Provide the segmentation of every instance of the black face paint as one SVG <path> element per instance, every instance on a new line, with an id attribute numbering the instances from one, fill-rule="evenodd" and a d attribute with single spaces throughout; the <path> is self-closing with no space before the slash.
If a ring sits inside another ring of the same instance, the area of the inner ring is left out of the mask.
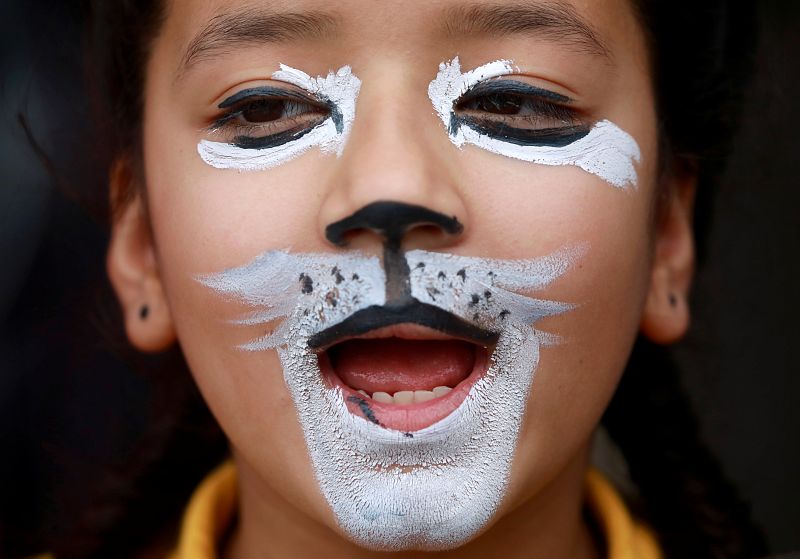
<path id="1" fill-rule="evenodd" d="M 367 420 L 377 425 L 381 425 L 374 412 L 367 401 L 365 399 L 354 396 L 348 396 L 347 400 L 352 403 L 356 403 L 364 416 Z"/>
<path id="2" fill-rule="evenodd" d="M 557 128 L 527 129 L 513 127 L 502 123 L 480 122 L 470 117 L 462 116 L 456 116 L 453 122 L 459 126 L 464 125 L 481 134 L 489 136 L 508 143 L 526 146 L 551 147 L 564 147 L 573 143 L 589 134 L 591 127 L 587 125 L 583 125 Z"/>
<path id="3" fill-rule="evenodd" d="M 383 265 L 386 278 L 386 304 L 382 306 L 372 306 L 358 311 L 343 321 L 313 335 L 308 341 L 309 348 L 318 350 L 323 349 L 342 339 L 361 335 L 380 328 L 405 323 L 421 325 L 483 346 L 495 344 L 499 333 L 478 327 L 453 314 L 432 305 L 422 303 L 411 297 L 408 263 L 401 245 L 403 237 L 413 228 L 421 226 L 434 226 L 447 235 L 459 235 L 464 229 L 455 217 L 450 217 L 423 207 L 396 202 L 380 201 L 368 205 L 346 218 L 332 224 L 326 228 L 326 239 L 338 246 L 346 246 L 347 235 L 365 229 L 375 232 L 383 238 Z M 459 274 L 463 281 L 467 274 L 463 270 Z M 336 275 L 339 271 L 334 269 L 331 274 Z M 424 267 L 424 263 L 419 263 L 417 267 Z"/>
<path id="4" fill-rule="evenodd" d="M 411 299 L 398 305 L 387 304 L 383 306 L 372 306 L 358 311 L 343 321 L 317 333 L 309 338 L 308 345 L 311 349 L 322 350 L 341 340 L 361 335 L 380 328 L 401 324 L 415 324 L 427 327 L 459 339 L 465 340 L 485 347 L 495 345 L 500 333 L 482 328 L 466 321 L 459 317 L 440 308 Z"/>
<path id="5" fill-rule="evenodd" d="M 299 280 L 301 284 L 301 292 L 304 294 L 308 294 L 313 293 L 313 281 L 311 277 L 304 273 L 300 273 Z"/>
<path id="6" fill-rule="evenodd" d="M 429 295 L 434 301 L 436 300 L 436 296 L 443 294 L 442 293 L 438 288 L 434 287 L 426 287 L 426 290 Z"/>
<path id="7" fill-rule="evenodd" d="M 336 307 L 338 303 L 338 294 L 333 291 L 328 291 L 330 292 L 326 293 L 325 300 L 326 304 L 327 304 L 332 307 Z"/>
<path id="8" fill-rule="evenodd" d="M 316 126 L 310 128 L 306 127 L 294 129 L 263 137 L 238 136 L 234 138 L 231 144 L 242 149 L 248 149 L 261 150 L 276 147 L 301 138 L 313 130 Z"/>
<path id="9" fill-rule="evenodd" d="M 458 99 L 455 105 L 462 105 L 481 96 L 488 96 L 493 94 L 512 95 L 523 97 L 531 97 L 546 100 L 554 103 L 567 104 L 571 102 L 570 98 L 564 95 L 545 89 L 514 80 L 504 79 L 494 79 L 478 83 Z"/>
<path id="10" fill-rule="evenodd" d="M 235 107 L 245 101 L 253 103 L 262 100 L 292 100 L 301 103 L 315 106 L 319 103 L 308 96 L 293 90 L 266 86 L 260 87 L 250 88 L 240 91 L 221 102 L 218 106 L 219 109 L 226 109 Z M 226 115 L 223 119 L 229 119 L 237 116 L 242 111 L 235 111 Z"/>
<path id="11" fill-rule="evenodd" d="M 396 302 L 410 298 L 409 271 L 404 252 L 401 247 L 402 240 L 406 233 L 416 227 L 430 225 L 449 235 L 459 235 L 464 229 L 455 217 L 450 217 L 421 206 L 388 201 L 380 201 L 365 206 L 350 216 L 327 226 L 325 236 L 330 242 L 338 246 L 346 246 L 348 234 L 364 229 L 375 232 L 383 238 L 383 264 L 387 280 L 386 285 L 387 302 Z"/>
<path id="12" fill-rule="evenodd" d="M 339 108 L 332 101 L 325 99 L 324 101 L 329 111 L 329 116 L 333 122 L 335 126 L 336 130 L 338 134 L 342 134 L 344 130 L 344 123 L 343 116 Z"/>

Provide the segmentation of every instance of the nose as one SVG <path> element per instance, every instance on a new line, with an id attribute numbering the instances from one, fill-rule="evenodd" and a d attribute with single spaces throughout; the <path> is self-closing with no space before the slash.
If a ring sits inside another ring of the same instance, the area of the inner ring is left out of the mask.
<path id="1" fill-rule="evenodd" d="M 418 205 L 389 201 L 377 201 L 362 208 L 351 215 L 327 226 L 325 233 L 327 240 L 338 246 L 345 246 L 348 234 L 364 229 L 372 231 L 382 237 L 385 245 L 396 249 L 400 248 L 401 242 L 406 233 L 415 228 L 426 226 L 431 226 L 448 235 L 458 235 L 463 231 L 463 227 L 455 216 L 449 217 L 443 214 Z"/>
<path id="2" fill-rule="evenodd" d="M 377 201 L 363 207 L 351 215 L 327 226 L 324 234 L 328 241 L 338 246 L 346 246 L 348 237 L 362 230 L 368 230 L 381 237 L 383 246 L 383 261 L 386 278 L 386 291 L 387 303 L 400 302 L 410 298 L 409 270 L 403 248 L 403 238 L 414 228 L 431 227 L 447 237 L 458 237 L 463 231 L 463 226 L 455 216 L 451 217 L 422 206 L 392 201 Z"/>
<path id="3" fill-rule="evenodd" d="M 431 109 L 425 84 L 420 83 L 420 76 L 395 60 L 386 60 L 387 65 L 364 67 L 357 115 L 341 157 L 327 176 L 323 187 L 318 221 L 328 242 L 339 247 L 347 245 L 368 251 L 378 239 L 382 245 L 387 302 L 407 300 L 410 296 L 409 272 L 404 249 L 451 247 L 464 242 L 469 225 L 463 221 L 468 215 L 466 200 L 461 188 L 461 167 L 458 163 L 458 155 Z"/>

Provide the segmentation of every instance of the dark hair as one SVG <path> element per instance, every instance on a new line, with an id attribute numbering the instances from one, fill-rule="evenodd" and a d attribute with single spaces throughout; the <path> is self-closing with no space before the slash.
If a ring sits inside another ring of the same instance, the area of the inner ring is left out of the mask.
<path id="1" fill-rule="evenodd" d="M 58 559 L 118 558 L 137 557 L 144 551 L 175 540 L 180 514 L 191 493 L 206 474 L 229 454 L 227 441 L 195 385 L 180 349 L 176 347 L 159 355 L 144 356 L 132 350 L 126 343 L 112 340 L 122 358 L 148 379 L 150 387 L 147 428 L 123 463 L 108 464 L 108 473 L 90 489 L 89 505 L 65 526 L 58 528 L 51 550 Z M 93 111 L 96 115 L 95 130 L 109 165 L 121 157 L 125 157 L 130 180 L 106 208 L 105 217 L 112 222 L 116 212 L 129 202 L 143 184 L 141 164 L 141 133 L 145 68 L 151 46 L 163 19 L 163 0 L 94 0 L 87 4 L 87 67 L 94 69 L 88 76 Z M 123 322 L 112 293 L 107 290 L 111 311 L 97 322 L 107 330 L 104 335 L 124 339 Z M 97 189 L 107 201 L 106 186 Z"/>
<path id="2" fill-rule="evenodd" d="M 682 385 L 678 369 L 670 350 L 639 337 L 622 379 L 602 422 L 624 454 L 632 479 L 638 487 L 645 513 L 655 529 L 667 557 L 739 558 L 763 556 L 768 552 L 764 536 L 751 519 L 749 510 L 701 437 L 700 428 Z M 651 44 L 663 157 L 675 163 L 694 168 L 698 174 L 698 187 L 695 205 L 694 230 L 700 258 L 705 254 L 703 241 L 710 226 L 715 189 L 737 127 L 755 52 L 754 4 L 720 0 L 707 0 L 703 2 L 639 0 L 637 5 Z"/>
<path id="3" fill-rule="evenodd" d="M 760 556 L 767 552 L 763 537 L 750 519 L 748 510 L 704 443 L 669 350 L 639 339 L 624 376 L 602 422 L 625 456 L 632 477 L 640 492 L 644 514 L 655 529 L 667 556 L 730 559 Z M 709 219 L 715 184 L 737 124 L 754 48 L 754 15 L 752 5 L 728 0 L 634 0 L 650 43 L 660 126 L 662 158 L 668 167 L 687 165 L 698 173 L 699 186 L 696 203 L 695 228 L 700 250 Z M 169 410 L 145 435 L 139 460 L 105 489 L 74 532 L 53 549 L 61 559 L 134 555 L 177 517 L 196 481 L 225 455 L 224 439 L 200 397 L 177 350 L 163 359 L 165 367 L 174 368 L 170 374 L 154 376 Z M 91 28 L 92 66 L 98 69 L 100 78 L 94 85 L 99 106 L 108 117 L 103 132 L 111 140 L 111 155 L 125 155 L 135 162 L 140 153 L 144 76 L 149 49 L 163 17 L 161 0 L 96 0 L 92 3 Z M 204 426 L 188 432 L 186 425 Z"/>

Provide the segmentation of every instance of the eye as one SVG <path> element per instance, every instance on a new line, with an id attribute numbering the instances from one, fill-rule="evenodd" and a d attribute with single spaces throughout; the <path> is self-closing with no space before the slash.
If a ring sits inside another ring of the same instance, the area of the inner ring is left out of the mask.
<path id="1" fill-rule="evenodd" d="M 525 99 L 518 95 L 507 93 L 495 93 L 474 98 L 460 104 L 459 108 L 463 110 L 470 110 L 502 115 L 514 115 L 519 114 L 520 110 L 525 104 Z"/>
<path id="2" fill-rule="evenodd" d="M 319 107 L 294 100 L 284 99 L 268 99 L 257 99 L 245 102 L 242 107 L 237 110 L 235 116 L 242 123 L 258 124 L 277 121 L 283 119 L 288 119 L 302 117 L 308 115 L 318 115 L 324 112 Z"/>
<path id="3" fill-rule="evenodd" d="M 239 116 L 243 121 L 251 123 L 262 123 L 277 120 L 285 115 L 288 116 L 287 106 L 289 102 L 280 100 L 276 101 L 271 100 L 255 102 L 249 105 L 240 112 Z M 296 107 L 297 103 L 292 103 L 290 110 Z"/>
<path id="4" fill-rule="evenodd" d="M 324 121 L 331 114 L 331 107 L 323 101 L 312 98 L 304 94 L 286 89 L 271 87 L 259 87 L 240 91 L 224 101 L 217 107 L 223 111 L 210 128 L 214 135 L 237 146 L 250 149 L 262 149 L 266 147 L 273 147 L 300 137 Z"/>
<path id="5" fill-rule="evenodd" d="M 481 82 L 467 92 L 454 104 L 453 113 L 457 125 L 465 125 L 483 134 L 505 141 L 527 145 L 564 146 L 588 134 L 589 127 L 578 111 L 568 105 L 573 101 L 564 95 L 517 81 L 505 79 Z"/>

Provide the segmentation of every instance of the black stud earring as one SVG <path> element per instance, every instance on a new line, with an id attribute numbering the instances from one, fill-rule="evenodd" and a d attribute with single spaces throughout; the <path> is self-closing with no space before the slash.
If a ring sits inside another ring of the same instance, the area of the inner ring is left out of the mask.
<path id="1" fill-rule="evenodd" d="M 140 307 L 139 314 L 141 320 L 146 320 L 149 314 L 149 309 L 148 305 L 145 304 Z"/>
<path id="2" fill-rule="evenodd" d="M 677 297 L 674 293 L 670 293 L 668 297 L 669 303 L 672 308 L 676 307 L 678 303 L 678 299 Z"/>

